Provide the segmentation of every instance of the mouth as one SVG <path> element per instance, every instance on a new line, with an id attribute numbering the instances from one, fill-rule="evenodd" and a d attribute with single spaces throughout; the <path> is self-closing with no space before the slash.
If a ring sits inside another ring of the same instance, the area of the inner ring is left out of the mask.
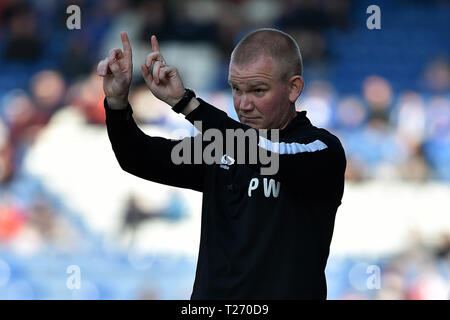
<path id="1" fill-rule="evenodd" d="M 250 117 L 242 115 L 240 116 L 244 121 L 248 122 L 247 121 L 253 122 L 261 117 Z"/>

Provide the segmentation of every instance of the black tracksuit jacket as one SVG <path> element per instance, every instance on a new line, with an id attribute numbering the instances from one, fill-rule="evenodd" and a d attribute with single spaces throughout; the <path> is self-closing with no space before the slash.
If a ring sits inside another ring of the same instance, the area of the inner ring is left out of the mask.
<path id="1" fill-rule="evenodd" d="M 195 190 L 203 193 L 200 245 L 195 279 L 191 299 L 326 299 L 327 290 L 325 272 L 337 209 L 343 196 L 346 161 L 344 151 L 338 138 L 327 131 L 313 126 L 304 112 L 298 112 L 295 118 L 283 129 L 279 131 L 279 170 L 274 176 L 261 176 L 260 165 L 240 164 L 173 164 L 171 156 L 172 148 L 180 141 L 146 135 L 137 126 L 132 116 L 132 110 L 130 104 L 125 110 L 110 110 L 105 99 L 107 131 L 116 157 L 122 169 L 141 178 L 168 185 Z M 200 105 L 185 118 L 190 122 L 201 121 L 203 131 L 212 128 L 221 130 L 241 128 L 245 130 L 255 130 L 228 117 L 226 113 L 199 99 Z M 195 138 L 191 137 L 190 141 L 193 149 Z"/>

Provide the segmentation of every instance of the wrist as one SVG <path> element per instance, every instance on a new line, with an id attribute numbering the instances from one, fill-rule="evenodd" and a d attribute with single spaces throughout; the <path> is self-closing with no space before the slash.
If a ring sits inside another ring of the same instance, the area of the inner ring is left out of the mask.
<path id="1" fill-rule="evenodd" d="M 186 116 L 191 112 L 197 108 L 200 104 L 199 100 L 196 98 L 192 98 L 188 104 L 182 111 L 181 113 L 185 116 Z"/>
<path id="2" fill-rule="evenodd" d="M 184 95 L 184 90 L 183 92 L 178 98 L 168 99 L 167 104 L 172 108 L 182 99 Z"/>
<path id="3" fill-rule="evenodd" d="M 187 106 L 192 99 L 196 97 L 195 93 L 191 90 L 186 88 L 184 93 L 182 97 L 172 106 L 172 110 L 176 112 L 177 113 L 182 113 L 182 112 Z"/>
<path id="4" fill-rule="evenodd" d="M 108 105 L 109 108 L 115 110 L 121 110 L 126 108 L 128 104 L 128 97 L 106 97 Z"/>

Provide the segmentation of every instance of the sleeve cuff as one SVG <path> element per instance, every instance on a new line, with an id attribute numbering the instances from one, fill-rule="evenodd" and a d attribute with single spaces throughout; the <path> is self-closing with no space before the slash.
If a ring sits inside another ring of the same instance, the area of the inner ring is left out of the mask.
<path id="1" fill-rule="evenodd" d="M 105 113 L 107 118 L 118 119 L 120 118 L 128 120 L 132 117 L 133 111 L 130 104 L 128 103 L 127 107 L 124 109 L 111 109 L 108 105 L 108 103 L 106 97 L 104 99 L 104 105 Z"/>
<path id="2" fill-rule="evenodd" d="M 197 107 L 196 109 L 195 109 L 186 116 L 185 119 L 192 123 L 195 121 L 203 120 L 208 119 L 215 119 L 219 118 L 228 117 L 228 115 L 223 111 L 217 108 L 206 102 L 200 98 L 197 97 L 197 99 L 200 103 Z"/>
<path id="3" fill-rule="evenodd" d="M 205 101 L 197 97 L 197 99 L 200 103 L 196 108 L 187 115 L 186 115 L 185 119 L 192 123 L 196 120 L 200 120 L 201 118 L 201 116 L 204 111 L 203 109 L 205 108 Z"/>

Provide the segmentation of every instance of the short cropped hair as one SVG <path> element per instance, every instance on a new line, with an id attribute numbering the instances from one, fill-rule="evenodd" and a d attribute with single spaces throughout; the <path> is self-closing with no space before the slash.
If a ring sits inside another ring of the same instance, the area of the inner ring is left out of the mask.
<path id="1" fill-rule="evenodd" d="M 272 58 L 279 68 L 281 80 L 286 80 L 295 75 L 302 75 L 303 67 L 301 53 L 298 45 L 294 38 L 285 32 L 276 29 L 268 28 L 261 28 L 252 32 L 241 39 L 232 52 L 230 62 L 242 66 L 254 62 L 260 57 L 265 56 Z"/>

